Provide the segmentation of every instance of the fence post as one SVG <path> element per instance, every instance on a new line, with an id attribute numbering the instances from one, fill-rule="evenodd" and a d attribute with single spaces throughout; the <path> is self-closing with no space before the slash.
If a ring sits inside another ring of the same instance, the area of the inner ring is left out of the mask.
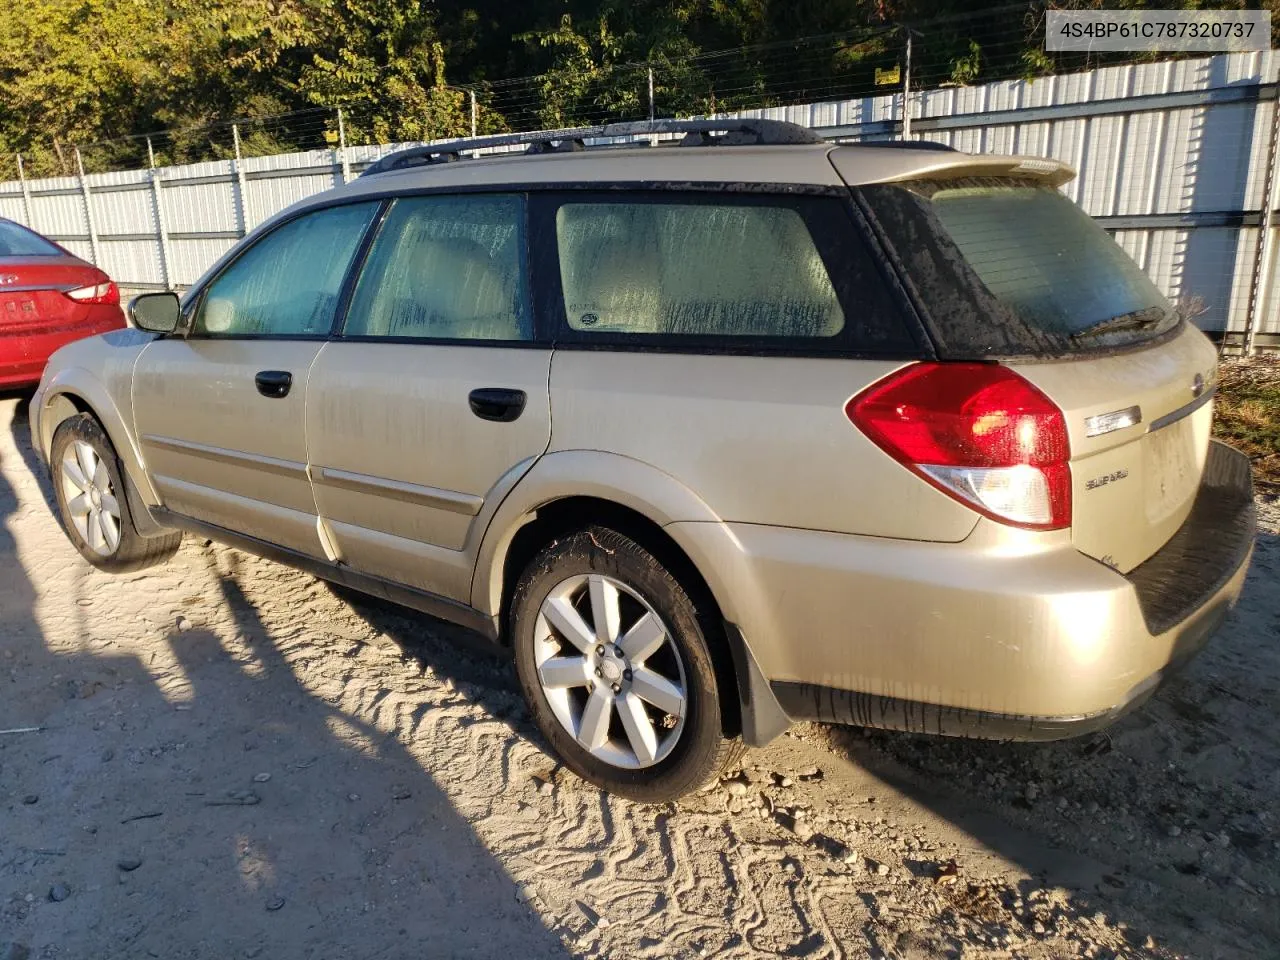
<path id="1" fill-rule="evenodd" d="M 240 137 L 237 124 L 232 124 L 233 139 L 235 158 L 235 169 L 238 186 L 238 210 L 240 219 L 239 232 L 242 237 L 246 235 L 248 231 L 246 194 L 246 182 L 243 167 L 243 162 Z"/>
<path id="2" fill-rule="evenodd" d="M 97 232 L 95 226 L 92 205 L 91 191 L 86 178 L 82 161 L 81 151 L 77 145 L 75 149 L 75 155 L 79 181 L 84 205 L 86 225 L 88 232 L 93 262 L 95 266 L 101 267 L 102 263 Z"/>
<path id="3" fill-rule="evenodd" d="M 170 267 L 171 257 L 168 234 L 164 212 L 160 171 L 155 168 L 153 164 L 149 172 L 151 182 L 155 212 L 157 235 L 159 244 L 161 277 L 166 289 L 173 290 L 173 280 Z"/>
<path id="4" fill-rule="evenodd" d="M 903 79 L 902 118 L 902 140 L 911 140 L 911 115 L 910 92 L 910 79 L 912 55 L 912 31 L 907 27 L 907 35 L 905 55 L 905 66 Z"/>
<path id="5" fill-rule="evenodd" d="M 1273 228 L 1274 212 L 1280 201 L 1280 172 L 1276 169 L 1280 158 L 1280 100 L 1272 100 L 1272 120 L 1263 193 L 1263 207 L 1242 347 L 1243 355 L 1248 356 L 1254 353 L 1256 336 L 1268 298 L 1271 276 L 1271 269 L 1274 258 Z"/>
<path id="6" fill-rule="evenodd" d="M 342 107 L 336 108 L 337 113 L 339 144 L 339 157 L 343 183 L 351 182 L 351 173 L 346 141 L 344 119 Z"/>
<path id="7" fill-rule="evenodd" d="M 146 140 L 148 151 L 149 169 L 155 169 L 156 165 L 154 152 L 151 137 L 147 136 Z"/>
<path id="8" fill-rule="evenodd" d="M 24 214 L 27 227 L 34 229 L 33 210 L 30 189 L 25 177 L 24 163 L 20 153 L 16 155 L 20 186 L 23 198 Z"/>
<path id="9" fill-rule="evenodd" d="M 647 70 L 648 76 L 648 94 L 649 116 L 650 123 L 655 120 L 655 96 L 654 73 L 653 67 L 650 65 Z"/>
<path id="10" fill-rule="evenodd" d="M 474 88 L 468 90 L 470 105 L 470 129 L 472 138 L 476 138 L 478 134 L 478 107 L 476 94 Z"/>

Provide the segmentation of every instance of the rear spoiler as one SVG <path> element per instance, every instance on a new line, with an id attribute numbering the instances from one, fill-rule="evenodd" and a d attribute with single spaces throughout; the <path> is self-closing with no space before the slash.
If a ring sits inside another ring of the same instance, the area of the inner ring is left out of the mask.
<path id="1" fill-rule="evenodd" d="M 1014 177 L 1035 179 L 1057 187 L 1075 178 L 1077 172 L 1069 165 L 1057 160 L 1032 156 L 1004 155 L 975 155 L 951 151 L 914 150 L 910 151 L 871 150 L 854 144 L 837 146 L 829 154 L 832 164 L 850 186 L 928 179 L 952 179 L 964 177 Z"/>

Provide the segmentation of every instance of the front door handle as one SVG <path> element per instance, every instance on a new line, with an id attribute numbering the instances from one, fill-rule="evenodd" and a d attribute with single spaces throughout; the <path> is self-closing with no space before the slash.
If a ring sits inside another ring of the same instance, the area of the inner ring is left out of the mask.
<path id="1" fill-rule="evenodd" d="M 525 406 L 527 397 L 525 391 L 509 388 L 478 388 L 469 393 L 469 405 L 475 415 L 483 419 L 499 422 L 510 422 L 516 420 L 521 414 Z"/>
<path id="2" fill-rule="evenodd" d="M 267 370 L 256 373 L 255 384 L 259 393 L 264 397 L 276 399 L 286 397 L 290 391 L 292 384 L 292 375 L 289 371 Z"/>

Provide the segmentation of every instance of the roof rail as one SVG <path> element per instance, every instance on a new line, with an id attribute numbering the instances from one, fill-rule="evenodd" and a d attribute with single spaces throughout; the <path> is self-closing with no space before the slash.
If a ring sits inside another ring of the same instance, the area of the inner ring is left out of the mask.
<path id="1" fill-rule="evenodd" d="M 959 152 L 955 147 L 941 142 L 918 140 L 884 140 L 882 141 L 857 141 L 840 144 L 846 146 L 903 149 L 909 149 L 926 151 Z"/>
<path id="2" fill-rule="evenodd" d="M 667 120 L 640 121 L 453 140 L 404 149 L 384 156 L 365 169 L 361 176 L 369 176 L 424 165 L 453 162 L 463 158 L 464 152 L 500 147 L 526 146 L 525 153 L 574 152 L 587 149 L 587 140 L 611 140 L 684 133 L 678 144 L 682 146 L 783 145 L 825 142 L 813 129 L 783 121 L 749 118 L 716 120 Z"/>

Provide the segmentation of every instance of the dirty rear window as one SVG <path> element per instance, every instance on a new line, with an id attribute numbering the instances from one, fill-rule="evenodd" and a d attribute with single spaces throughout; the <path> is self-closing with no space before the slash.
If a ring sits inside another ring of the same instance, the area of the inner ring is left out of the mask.
<path id="1" fill-rule="evenodd" d="M 1127 346 L 1161 334 L 1177 324 L 1180 315 L 1142 270 L 1095 221 L 1056 189 L 1029 181 L 996 177 L 866 187 L 862 191 L 908 282 L 915 288 L 941 350 L 948 355 L 983 356 L 1055 355 Z"/>

